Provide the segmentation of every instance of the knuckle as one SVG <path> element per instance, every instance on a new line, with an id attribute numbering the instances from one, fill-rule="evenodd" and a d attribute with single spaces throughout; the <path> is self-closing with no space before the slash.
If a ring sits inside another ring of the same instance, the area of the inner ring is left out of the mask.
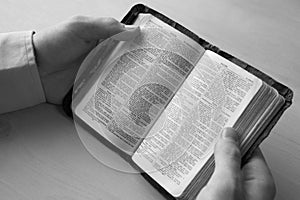
<path id="1" fill-rule="evenodd" d="M 76 16 L 71 17 L 69 21 L 72 23 L 81 23 L 87 21 L 87 19 L 88 17 L 80 15 L 76 15 Z"/>
<path id="2" fill-rule="evenodd" d="M 119 24 L 119 23 L 115 18 L 109 17 L 107 18 L 105 18 L 103 19 L 106 24 L 110 26 L 115 26 Z"/>
<path id="3" fill-rule="evenodd" d="M 222 150 L 224 153 L 231 157 L 235 159 L 240 159 L 241 155 L 240 150 L 236 145 L 225 145 Z"/>
<path id="4" fill-rule="evenodd" d="M 65 26 L 66 29 L 70 31 L 78 32 L 80 29 L 80 31 L 84 31 L 88 26 L 89 28 L 90 21 L 91 23 L 91 18 L 86 16 L 81 15 L 77 15 L 70 18 L 70 19 L 66 21 Z"/>
<path id="5" fill-rule="evenodd" d="M 113 18 L 104 18 L 102 22 L 103 22 L 105 26 L 106 34 L 107 34 L 106 37 L 110 37 L 108 36 L 115 34 L 115 30 L 119 30 L 121 27 L 121 23 L 115 19 Z"/>

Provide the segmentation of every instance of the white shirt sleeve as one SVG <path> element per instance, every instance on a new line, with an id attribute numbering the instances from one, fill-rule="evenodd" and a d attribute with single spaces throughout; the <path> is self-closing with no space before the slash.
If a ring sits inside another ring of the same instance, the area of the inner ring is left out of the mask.
<path id="1" fill-rule="evenodd" d="M 37 66 L 35 61 L 34 52 L 32 41 L 32 37 L 33 33 L 31 30 L 26 32 L 0 33 L 0 114 L 3 113 L 13 111 L 35 105 L 40 103 L 45 102 L 45 97 Z"/>

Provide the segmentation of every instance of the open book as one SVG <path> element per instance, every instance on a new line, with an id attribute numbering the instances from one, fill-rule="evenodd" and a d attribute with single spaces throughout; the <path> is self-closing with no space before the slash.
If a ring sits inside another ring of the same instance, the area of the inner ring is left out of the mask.
<path id="1" fill-rule="evenodd" d="M 234 127 L 241 136 L 241 144 L 242 154 L 245 155 L 262 136 L 266 128 L 286 103 L 285 98 L 275 89 L 261 79 L 227 59 L 212 51 L 206 49 L 197 42 L 160 19 L 149 13 L 139 13 L 136 17 L 133 24 L 139 27 L 139 31 L 131 41 L 119 41 L 113 40 L 105 45 L 99 46 L 87 59 L 84 64 L 92 69 L 89 78 L 81 81 L 75 89 L 75 93 L 73 109 L 74 115 L 94 130 L 120 151 L 127 155 L 135 166 L 140 169 L 158 186 L 168 193 L 168 195 L 178 199 L 185 199 L 194 198 L 210 177 L 214 167 L 213 154 L 213 148 L 223 127 Z"/>

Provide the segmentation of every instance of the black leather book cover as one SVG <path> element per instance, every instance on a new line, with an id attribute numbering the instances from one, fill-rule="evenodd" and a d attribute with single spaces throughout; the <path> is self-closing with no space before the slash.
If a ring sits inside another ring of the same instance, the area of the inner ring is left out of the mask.
<path id="1" fill-rule="evenodd" d="M 136 4 L 131 9 L 122 20 L 121 22 L 129 25 L 134 23 L 140 13 L 147 13 L 151 14 L 189 37 L 198 43 L 202 46 L 207 50 L 210 50 L 218 54 L 227 59 L 261 79 L 269 85 L 276 89 L 281 96 L 286 100 L 284 104 L 270 122 L 263 132 L 263 134 L 258 137 L 251 147 L 247 152 L 243 158 L 243 163 L 250 157 L 252 153 L 259 145 L 268 135 L 283 113 L 292 103 L 293 91 L 289 88 L 281 83 L 278 82 L 266 74 L 228 53 L 223 51 L 216 46 L 206 41 L 176 22 L 155 10 L 148 7 L 142 4 Z M 63 106 L 64 110 L 68 116 L 72 117 L 71 105 L 72 97 L 72 88 L 65 97 L 63 102 Z M 145 173 L 142 173 L 143 176 L 168 199 L 175 199 L 170 195 L 161 187 L 149 176 Z"/>

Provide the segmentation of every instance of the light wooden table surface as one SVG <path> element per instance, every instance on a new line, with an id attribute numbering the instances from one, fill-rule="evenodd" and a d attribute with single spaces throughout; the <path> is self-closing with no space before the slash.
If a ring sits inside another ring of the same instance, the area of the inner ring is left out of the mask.
<path id="1" fill-rule="evenodd" d="M 300 90 L 300 0 L 267 0 L 261 1 L 221 0 L 168 1 L 150 0 L 143 3 L 158 10 L 194 31 L 198 35 L 228 52 L 269 74 L 276 79 L 292 88 L 295 94 L 293 105 L 285 114 L 273 130 L 271 136 L 262 144 L 262 148 L 276 181 L 278 191 L 276 199 L 293 200 L 300 199 L 300 105 L 298 98 Z M 129 174 L 116 171 L 103 165 L 92 158 L 81 143 L 74 128 L 72 121 L 63 114 L 60 108 L 51 105 L 43 104 L 34 107 L 0 116 L 0 120 L 10 127 L 6 137 L 0 137 L 0 200 L 20 200 L 45 199 L 49 200 L 106 199 L 163 199 L 163 197 L 139 175 Z M 33 0 L 22 1 L 16 0 L 0 0 L 0 32 L 16 31 L 33 29 L 37 31 L 75 15 L 110 16 L 121 19 L 136 2 L 128 0 L 54 0 L 49 1 Z"/>

